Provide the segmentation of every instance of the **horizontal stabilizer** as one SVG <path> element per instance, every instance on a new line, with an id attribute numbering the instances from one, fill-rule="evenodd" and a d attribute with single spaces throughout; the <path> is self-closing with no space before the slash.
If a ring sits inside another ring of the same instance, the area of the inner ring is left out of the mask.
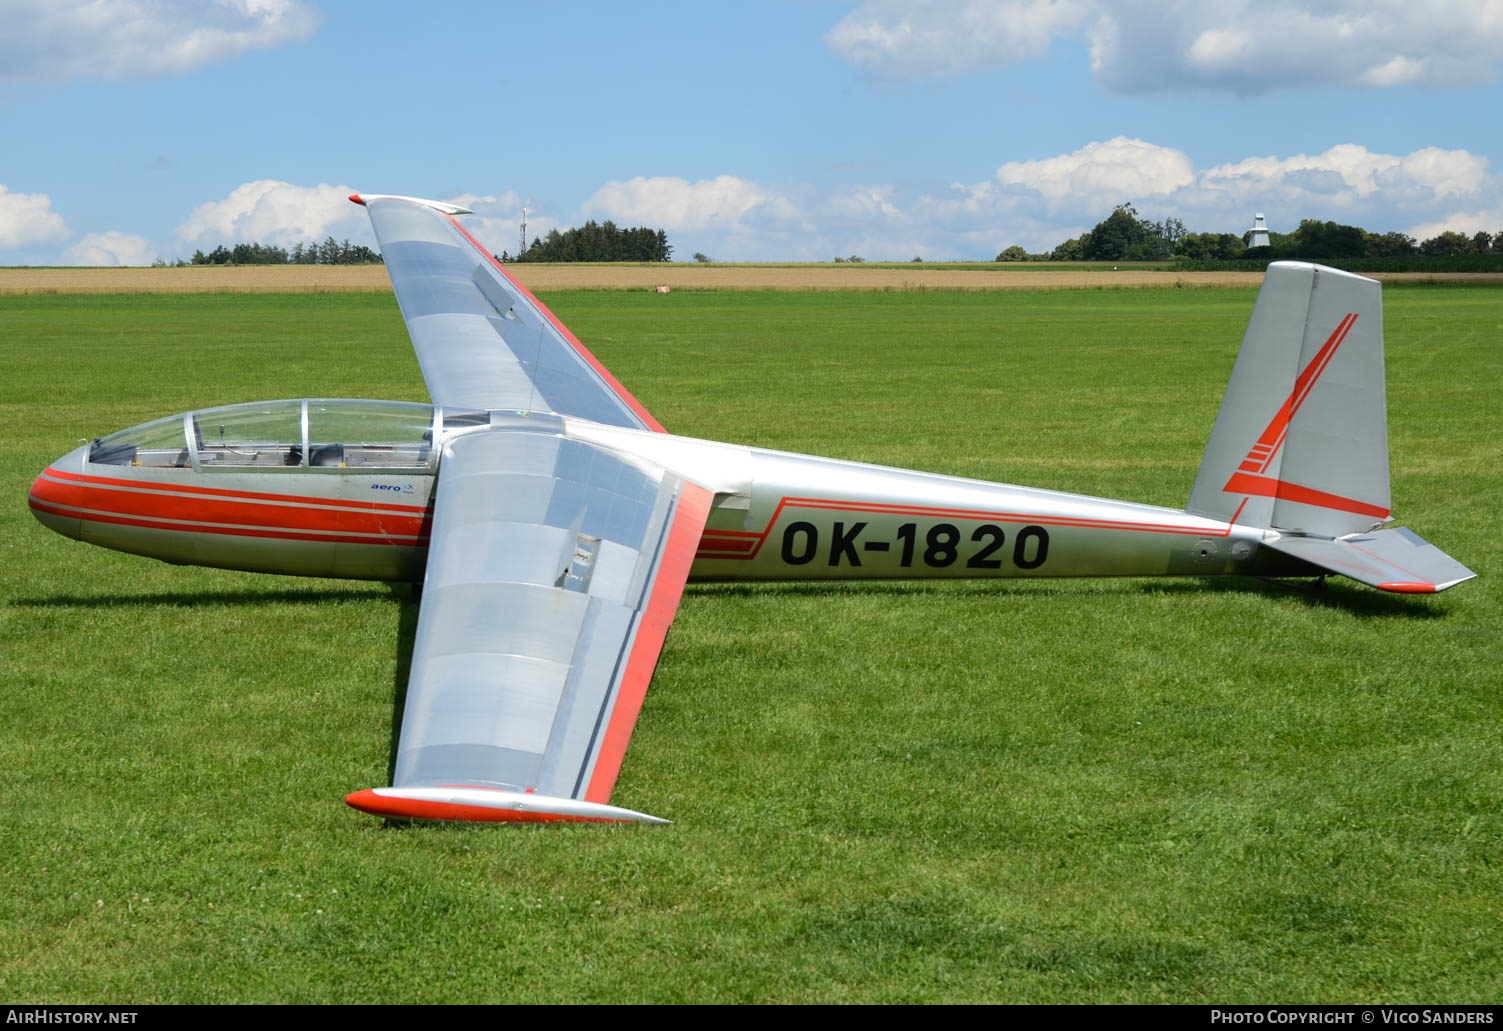
<path id="1" fill-rule="evenodd" d="M 1284 536 L 1264 541 L 1264 545 L 1333 572 L 1386 591 L 1405 593 L 1431 593 L 1443 590 L 1471 578 L 1476 574 L 1408 529 L 1397 528 L 1333 539 L 1301 536 Z"/>
<path id="2" fill-rule="evenodd" d="M 374 815 L 403 820 L 455 820 L 481 822 L 634 822 L 665 824 L 670 821 L 627 809 L 578 799 L 553 797 L 526 792 L 468 786 L 368 788 L 348 795 L 345 800 L 352 807 Z"/>

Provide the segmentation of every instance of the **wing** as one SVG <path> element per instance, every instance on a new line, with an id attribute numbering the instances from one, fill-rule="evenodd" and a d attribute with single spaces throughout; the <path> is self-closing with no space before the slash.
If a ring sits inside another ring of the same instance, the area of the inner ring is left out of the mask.
<path id="1" fill-rule="evenodd" d="M 697 547 L 711 501 L 710 492 L 649 462 L 564 436 L 561 420 L 517 415 L 514 428 L 496 428 L 451 439 L 443 447 L 427 573 L 392 787 L 357 792 L 346 799 L 356 808 L 389 817 L 510 821 L 655 819 L 606 804 Z"/>
<path id="2" fill-rule="evenodd" d="M 406 197 L 355 194 L 350 199 L 366 207 L 433 402 L 448 408 L 531 410 L 585 418 L 606 424 L 663 432 L 663 428 L 565 326 L 456 221 L 454 215 L 471 213 L 464 207 Z"/>

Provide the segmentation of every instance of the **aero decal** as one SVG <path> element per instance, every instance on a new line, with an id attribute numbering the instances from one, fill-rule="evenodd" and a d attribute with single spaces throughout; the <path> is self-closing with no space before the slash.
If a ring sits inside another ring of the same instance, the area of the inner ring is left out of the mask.
<path id="1" fill-rule="evenodd" d="M 782 498 L 765 529 L 761 533 L 705 529 L 696 558 L 709 559 L 748 560 L 756 558 L 766 540 L 776 526 L 785 508 L 796 508 L 881 515 L 924 516 L 947 519 L 1191 535 L 1200 537 L 1229 536 L 1243 505 L 1239 507 L 1232 520 L 1222 530 L 1210 531 L 1202 527 L 1188 527 L 1171 524 L 1143 523 L 1063 517 L 1042 517 L 1037 514 L 885 504 L 836 499 Z"/>
<path id="2" fill-rule="evenodd" d="M 579 355 L 604 382 L 608 389 L 618 397 L 647 428 L 655 432 L 666 433 L 665 429 L 646 409 L 599 361 L 558 318 L 519 281 L 451 215 L 444 215 L 453 227 L 480 252 L 507 281 L 534 305 Z"/>

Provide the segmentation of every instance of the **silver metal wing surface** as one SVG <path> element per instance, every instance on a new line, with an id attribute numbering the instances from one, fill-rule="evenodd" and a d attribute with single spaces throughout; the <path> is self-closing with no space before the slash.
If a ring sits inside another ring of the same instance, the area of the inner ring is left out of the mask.
<path id="1" fill-rule="evenodd" d="M 515 428 L 497 428 L 452 439 L 443 446 L 422 610 L 419 616 L 393 786 L 354 793 L 347 801 L 366 812 L 401 818 L 515 821 L 655 819 L 606 805 L 697 548 L 712 496 L 707 490 L 642 459 L 564 436 L 557 418 L 517 415 Z"/>
<path id="2" fill-rule="evenodd" d="M 531 410 L 584 418 L 605 424 L 663 432 L 663 427 L 539 300 L 457 222 L 454 215 L 471 213 L 460 206 L 405 197 L 355 194 L 350 199 L 366 206 L 433 402 L 447 408 Z"/>

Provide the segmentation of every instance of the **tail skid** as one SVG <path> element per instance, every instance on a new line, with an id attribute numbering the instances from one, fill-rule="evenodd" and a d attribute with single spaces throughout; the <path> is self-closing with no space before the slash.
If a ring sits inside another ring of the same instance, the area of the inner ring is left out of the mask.
<path id="1" fill-rule="evenodd" d="M 1391 512 L 1387 439 L 1380 284 L 1371 279 L 1312 264 L 1279 261 L 1269 266 L 1187 507 L 1190 513 L 1275 531 L 1264 539 L 1268 547 L 1383 590 L 1411 593 L 1437 592 L 1476 575 L 1408 530 L 1381 529 Z"/>

